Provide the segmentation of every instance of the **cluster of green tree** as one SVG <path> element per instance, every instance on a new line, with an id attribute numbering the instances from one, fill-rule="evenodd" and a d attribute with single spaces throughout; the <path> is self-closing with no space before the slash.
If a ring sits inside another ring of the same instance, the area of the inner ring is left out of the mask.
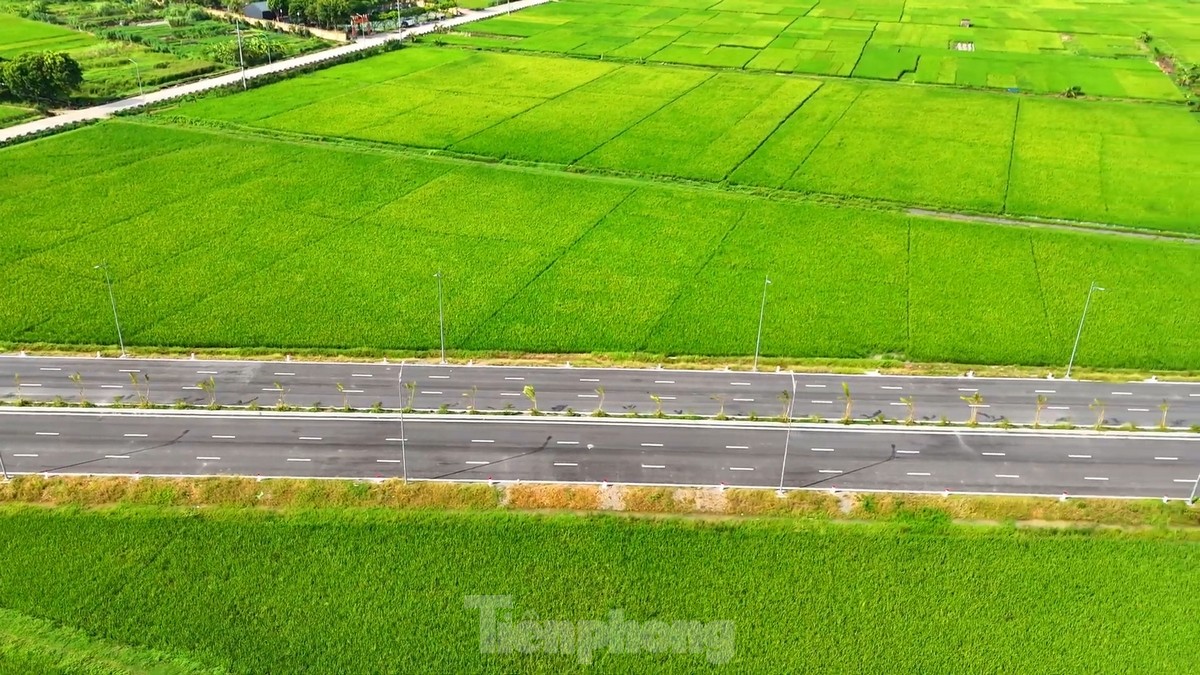
<path id="1" fill-rule="evenodd" d="M 278 15 L 285 15 L 292 23 L 314 24 L 324 28 L 332 28 L 338 25 L 348 23 L 351 14 L 370 14 L 376 11 L 382 3 L 377 0 L 269 0 L 269 8 Z M 232 0 L 236 3 L 241 0 Z"/>
<path id="2" fill-rule="evenodd" d="M 247 37 L 242 40 L 240 55 L 237 39 L 222 42 L 211 48 L 209 53 L 214 60 L 236 66 L 242 63 L 248 67 L 270 62 L 283 58 L 286 54 L 282 46 L 272 41 L 264 35 L 259 34 Z"/>
<path id="3" fill-rule="evenodd" d="M 83 79 L 80 65 L 69 55 L 62 52 L 22 53 L 11 60 L 0 59 L 0 96 L 8 96 L 43 108 L 68 101 L 70 94 L 82 84 Z"/>

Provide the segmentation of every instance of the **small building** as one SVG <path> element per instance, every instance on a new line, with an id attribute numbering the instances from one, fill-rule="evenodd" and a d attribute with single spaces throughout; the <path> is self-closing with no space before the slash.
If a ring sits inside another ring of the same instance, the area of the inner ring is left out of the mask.
<path id="1" fill-rule="evenodd" d="M 243 15 L 250 19 L 271 20 L 276 20 L 275 13 L 269 7 L 269 3 L 265 1 L 248 3 L 243 9 Z"/>
<path id="2" fill-rule="evenodd" d="M 965 18 L 960 20 L 960 27 L 967 28 L 972 27 L 972 23 L 970 19 Z"/>

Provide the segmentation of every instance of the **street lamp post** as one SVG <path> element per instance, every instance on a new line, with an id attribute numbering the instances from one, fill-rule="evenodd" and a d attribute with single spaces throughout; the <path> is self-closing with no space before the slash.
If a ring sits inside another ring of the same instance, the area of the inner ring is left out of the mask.
<path id="1" fill-rule="evenodd" d="M 135 65 L 135 70 L 137 75 L 137 79 L 139 87 L 139 95 L 144 95 L 144 90 L 142 80 L 140 74 L 140 66 L 134 59 L 130 58 L 128 60 Z"/>
<path id="2" fill-rule="evenodd" d="M 1066 370 L 1065 379 L 1070 379 L 1071 372 L 1076 355 L 1085 321 L 1092 296 L 1094 291 L 1105 291 L 1106 289 L 1097 285 L 1094 280 L 1090 285 L 1081 319 L 1068 365 Z"/>
<path id="3" fill-rule="evenodd" d="M 764 282 L 762 298 L 760 309 L 760 319 L 759 321 L 754 359 L 753 370 L 757 372 L 761 343 L 763 321 L 765 314 L 765 305 L 767 293 L 767 288 L 771 283 L 769 277 L 766 277 Z"/>
<path id="4" fill-rule="evenodd" d="M 242 34 L 240 28 L 240 19 L 235 23 L 237 36 L 239 61 L 241 72 L 241 81 L 243 86 L 243 90 L 247 90 L 242 40 Z"/>
<path id="5" fill-rule="evenodd" d="M 103 269 L 111 305 L 114 317 L 122 357 L 126 357 L 126 353 L 123 341 L 123 337 L 119 321 L 112 284 L 107 262 L 94 266 L 94 269 Z"/>
<path id="6" fill-rule="evenodd" d="M 406 439 L 404 421 L 404 408 L 405 410 L 403 379 L 402 375 L 404 363 L 403 360 L 400 365 L 398 378 L 399 382 L 398 390 L 400 398 L 400 438 L 402 453 L 402 468 L 403 482 L 407 485 L 408 478 L 407 474 L 406 453 Z"/>
<path id="7" fill-rule="evenodd" d="M 0 472 L 3 476 L 3 481 L 8 482 L 10 478 L 8 473 L 3 462 L 2 452 L 0 452 Z"/>
<path id="8" fill-rule="evenodd" d="M 797 386 L 794 372 L 791 373 L 792 389 L 787 414 L 788 417 L 783 459 L 783 465 L 781 469 L 781 473 L 779 487 L 776 493 L 782 498 L 785 493 L 783 488 L 789 447 L 792 428 L 792 420 Z"/>
<path id="9" fill-rule="evenodd" d="M 440 270 L 434 275 L 437 279 L 438 289 L 439 328 L 441 354 L 440 363 L 446 365 L 445 346 L 444 317 L 443 300 L 443 288 L 442 284 L 443 274 Z"/>

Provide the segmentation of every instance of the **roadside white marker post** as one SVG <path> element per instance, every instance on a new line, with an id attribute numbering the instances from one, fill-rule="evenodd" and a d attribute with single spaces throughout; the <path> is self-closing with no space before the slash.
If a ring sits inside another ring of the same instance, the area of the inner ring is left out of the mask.
<path id="1" fill-rule="evenodd" d="M 765 305 L 767 294 L 767 288 L 771 283 L 769 277 L 765 277 L 761 304 L 760 309 L 760 318 L 758 328 L 753 368 L 754 371 L 757 371 L 758 364 L 761 345 L 761 340 L 763 324 L 763 320 L 765 315 Z"/>
<path id="2" fill-rule="evenodd" d="M 1071 372 L 1076 355 L 1091 299 L 1094 291 L 1105 291 L 1105 288 L 1097 286 L 1094 280 L 1089 289 L 1081 319 L 1064 379 L 1070 379 Z"/>

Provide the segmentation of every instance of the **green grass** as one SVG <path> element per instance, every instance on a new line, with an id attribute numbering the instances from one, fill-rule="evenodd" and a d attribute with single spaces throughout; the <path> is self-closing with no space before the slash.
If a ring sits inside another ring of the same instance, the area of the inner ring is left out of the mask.
<path id="1" fill-rule="evenodd" d="M 427 349 L 438 345 L 435 271 L 446 273 L 447 339 L 451 349 L 740 355 L 751 353 L 763 276 L 772 276 L 762 351 L 767 355 L 860 357 L 889 353 L 921 360 L 1035 364 L 1065 364 L 1088 282 L 1095 278 L 1111 289 L 1094 305 L 1077 362 L 1089 366 L 1192 369 L 1200 365 L 1193 338 L 1200 330 L 1193 304 L 1200 259 L 1194 244 L 1062 231 L 936 221 L 885 211 L 824 205 L 557 172 L 418 158 L 351 147 L 320 147 L 226 133 L 115 121 L 0 150 L 0 282 L 19 291 L 0 300 L 0 340 L 86 344 L 114 341 L 104 286 L 92 265 L 111 263 L 126 343 L 144 346 Z"/>
<path id="2" fill-rule="evenodd" d="M 0 128 L 29 120 L 38 116 L 37 112 L 28 108 L 16 106 L 0 104 Z"/>
<path id="3" fill-rule="evenodd" d="M 102 41 L 93 36 L 60 26 L 38 22 L 7 14 L 0 14 L 0 58 L 10 59 L 24 52 L 55 51 L 65 51 L 97 44 Z"/>
<path id="4" fill-rule="evenodd" d="M 1200 143 L 1200 125 L 1181 107 L 1117 102 L 1075 101 L 917 86 L 841 81 L 590 61 L 565 62 L 560 58 L 420 47 L 330 69 L 236 96 L 205 99 L 177 107 L 170 114 L 231 122 L 263 129 L 401 144 L 408 146 L 653 176 L 712 181 L 957 210 L 1083 220 L 1142 228 L 1200 233 L 1194 214 L 1200 206 L 1196 193 L 1186 187 L 1200 179 L 1194 158 Z"/>
<path id="5" fill-rule="evenodd" d="M 214 675 L 225 671 L 219 668 L 210 668 L 172 654 L 134 648 L 94 638 L 83 632 L 42 619 L 38 619 L 0 607 L 0 675 L 22 675 L 30 673 L 59 673 L 63 674 L 110 673 L 114 675 L 130 673 L 154 673 L 164 675 L 209 673 Z"/>
<path id="6" fill-rule="evenodd" d="M 949 671 L 1166 672 L 1186 667 L 1192 659 L 1191 592 L 1200 586 L 1196 542 L 1183 536 L 1021 531 L 992 528 L 957 529 L 932 518 L 890 525 L 837 525 L 814 522 L 637 520 L 603 517 L 406 513 L 351 511 L 280 515 L 235 511 L 200 514 L 148 509 L 111 512 L 9 509 L 0 514 L 0 546 L 7 583 L 0 585 L 0 606 L 82 630 L 94 640 L 187 656 L 187 661 L 236 672 L 695 672 L 715 669 L 702 654 L 615 654 L 600 650 L 589 667 L 572 654 L 480 654 L 480 612 L 465 606 L 466 595 L 512 596 L 512 620 L 604 620 L 617 609 L 630 621 L 732 621 L 734 657 L 719 670 L 761 673 L 786 662 L 794 670 Z"/>
<path id="7" fill-rule="evenodd" d="M 940 0 L 821 0 L 728 0 L 716 3 L 645 0 L 565 0 L 473 25 L 456 42 L 519 50 L 550 51 L 692 65 L 896 80 L 904 73 L 913 73 L 917 81 L 972 87 L 1055 93 L 1077 85 L 1091 95 L 1175 101 L 1184 97 L 1138 45 L 1137 38 L 1144 29 L 1164 37 L 1174 53 L 1187 56 L 1200 41 L 1200 29 L 1190 18 L 1192 10 L 1187 0 L 1148 3 L 1124 0 L 1098 5 L 1061 5 L 1050 0 L 983 6 Z M 958 43 L 971 43 L 973 52 L 954 49 Z M 511 38 L 500 44 L 493 41 L 495 34 Z M 970 28 L 958 25 L 964 17 L 974 22 Z"/>

